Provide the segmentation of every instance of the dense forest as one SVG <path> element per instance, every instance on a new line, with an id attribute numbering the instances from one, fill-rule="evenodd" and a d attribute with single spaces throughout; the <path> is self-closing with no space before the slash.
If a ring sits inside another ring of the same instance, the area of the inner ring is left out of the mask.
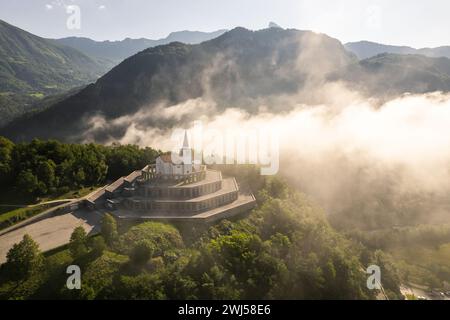
<path id="1" fill-rule="evenodd" d="M 450 229 L 448 225 L 402 224 L 393 227 L 385 217 L 393 214 L 391 209 L 380 210 L 380 214 L 367 215 L 366 220 L 384 222 L 381 226 L 367 230 L 355 227 L 355 223 L 364 217 L 363 212 L 328 216 L 308 198 L 279 178 L 266 178 L 259 175 L 257 168 L 250 166 L 219 166 L 223 174 L 233 176 L 250 185 L 258 200 L 258 207 L 241 220 L 225 221 L 213 226 L 195 226 L 146 223 L 132 226 L 119 225 L 110 217 L 105 218 L 102 235 L 87 237 L 83 230 L 77 229 L 69 246 L 53 252 L 42 254 L 34 241 L 27 236 L 10 254 L 0 273 L 0 298 L 7 298 L 153 298 L 351 298 L 374 298 L 374 292 L 366 290 L 364 269 L 371 264 L 378 264 L 383 269 L 383 285 L 389 298 L 400 298 L 399 283 L 411 282 L 432 288 L 442 288 L 450 276 L 450 266 L 447 259 L 450 246 Z M 3 194 L 31 202 L 87 187 L 102 185 L 153 162 L 160 151 L 129 145 L 66 144 L 50 140 L 16 144 L 0 136 L 0 188 Z M 66 267 L 71 264 L 82 265 L 84 284 L 82 291 L 69 291 L 65 289 Z M 5 226 L 18 221 L 14 216 Z"/>
<path id="2" fill-rule="evenodd" d="M 141 148 L 131 145 L 117 145 L 105 146 L 97 144 L 65 144 L 54 140 L 42 141 L 35 139 L 28 143 L 20 143 L 16 144 L 0 136 L 0 190 L 9 190 L 13 189 L 15 193 L 22 195 L 24 199 L 31 199 L 42 196 L 60 194 L 82 187 L 95 186 L 128 174 L 134 170 L 140 169 L 149 163 L 152 163 L 158 154 L 156 150 L 149 148 Z"/>
<path id="3" fill-rule="evenodd" d="M 224 220 L 220 223 L 212 226 L 196 225 L 175 225 L 156 222 L 147 222 L 130 226 L 118 225 L 115 219 L 108 215 L 103 218 L 101 235 L 88 238 L 82 228 L 78 228 L 73 232 L 70 244 L 65 248 L 42 254 L 34 241 L 27 236 L 10 250 L 7 260 L 0 271 L 0 299 L 58 298 L 79 299 L 348 299 L 374 299 L 378 291 L 367 290 L 365 270 L 368 265 L 375 263 L 383 269 L 383 286 L 389 298 L 401 298 L 398 274 L 389 257 L 380 251 L 371 251 L 336 232 L 327 222 L 324 213 L 304 195 L 294 191 L 278 178 L 265 178 L 247 173 L 241 173 L 254 186 L 259 185 L 257 194 L 258 206 L 245 217 L 235 221 Z M 82 274 L 81 290 L 67 290 L 66 285 L 66 267 L 72 264 L 80 266 Z"/>

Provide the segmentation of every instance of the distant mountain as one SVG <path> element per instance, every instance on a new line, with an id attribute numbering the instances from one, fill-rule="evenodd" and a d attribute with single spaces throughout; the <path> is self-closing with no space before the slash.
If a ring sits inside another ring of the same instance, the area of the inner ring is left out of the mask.
<path id="1" fill-rule="evenodd" d="M 281 26 L 274 22 L 269 22 L 268 27 L 269 28 L 281 28 Z"/>
<path id="2" fill-rule="evenodd" d="M 432 58 L 421 55 L 404 54 L 388 54 L 384 53 L 361 61 L 356 65 L 350 65 L 340 77 L 349 83 L 370 95 L 379 97 L 396 95 L 407 92 L 412 93 L 423 93 L 437 91 L 442 91 L 446 92 L 450 91 L 450 59 L 444 57 L 438 58 Z"/>
<path id="3" fill-rule="evenodd" d="M 196 45 L 189 45 L 177 42 L 147 49 L 125 60 L 96 82 L 78 93 L 29 118 L 16 121 L 4 129 L 0 133 L 16 140 L 27 140 L 35 137 L 46 138 L 52 137 L 69 141 L 78 141 L 92 124 L 88 122 L 92 117 L 100 115 L 108 121 L 143 110 L 149 111 L 162 103 L 173 104 L 200 97 L 214 100 L 218 107 L 241 106 L 250 112 L 257 112 L 259 106 L 257 101 L 266 97 L 297 93 L 313 77 L 323 78 L 333 73 L 338 73 L 351 63 L 357 63 L 353 55 L 347 52 L 339 41 L 324 35 L 308 31 L 286 30 L 279 28 L 271 28 L 258 31 L 252 31 L 242 28 L 236 28 L 212 40 Z M 124 132 L 105 125 L 105 132 L 94 137 L 99 143 L 110 136 L 119 138 Z M 151 119 L 146 119 L 145 125 L 159 127 L 168 125 L 159 119 Z"/>
<path id="4" fill-rule="evenodd" d="M 54 40 L 55 42 L 72 47 L 90 56 L 111 67 L 119 63 L 124 59 L 129 57 L 145 49 L 156 46 L 167 44 L 171 42 L 180 42 L 188 44 L 195 44 L 215 38 L 226 32 L 228 30 L 219 30 L 212 32 L 186 31 L 171 32 L 168 37 L 158 40 L 154 40 L 142 38 L 138 39 L 133 39 L 127 38 L 121 41 L 95 41 L 88 38 L 76 37 L 71 37 Z"/>
<path id="5" fill-rule="evenodd" d="M 70 47 L 64 46 L 39 37 L 20 29 L 0 20 L 0 125 L 6 123 L 15 117 L 29 110 L 34 102 L 47 95 L 60 93 L 78 86 L 82 86 L 95 80 L 107 71 L 103 66 L 84 54 Z"/>
<path id="6" fill-rule="evenodd" d="M 179 31 L 170 33 L 168 37 L 155 41 L 159 42 L 157 45 L 167 44 L 171 42 L 181 42 L 187 44 L 196 44 L 216 38 L 229 31 L 225 29 L 215 31 L 211 32 L 189 31 L 185 30 L 186 31 Z"/>
<path id="7" fill-rule="evenodd" d="M 404 54 L 419 54 L 424 55 L 430 57 L 445 57 L 450 58 L 450 46 L 445 46 L 434 48 L 428 48 L 416 49 L 411 47 L 405 46 L 400 46 L 386 45 L 373 42 L 365 41 L 361 41 L 355 42 L 346 43 L 345 46 L 346 49 L 352 52 L 360 59 L 366 59 L 383 53 Z"/>
<path id="8" fill-rule="evenodd" d="M 86 138 L 85 134 L 89 132 L 89 139 L 101 142 L 122 138 L 129 126 L 127 119 L 133 118 L 136 126 L 164 129 L 174 125 L 183 125 L 183 121 L 199 115 L 194 112 L 175 120 L 155 116 L 162 106 L 168 106 L 199 98 L 213 102 L 215 106 L 213 112 L 231 107 L 243 109 L 250 113 L 257 113 L 262 103 L 273 112 L 289 111 L 289 97 L 294 97 L 296 103 L 322 103 L 313 100 L 324 83 L 328 81 L 341 81 L 369 96 L 391 98 L 407 92 L 416 93 L 436 91 L 450 91 L 450 58 L 431 58 L 420 55 L 383 54 L 360 61 L 337 40 L 323 34 L 299 30 L 275 28 L 253 31 L 242 28 L 236 28 L 216 38 L 196 45 L 190 45 L 176 42 L 147 49 L 125 60 L 94 83 L 79 92 L 57 102 L 43 111 L 17 120 L 0 130 L 0 134 L 15 140 L 29 140 L 33 138 L 55 138 L 67 141 L 80 141 Z"/>

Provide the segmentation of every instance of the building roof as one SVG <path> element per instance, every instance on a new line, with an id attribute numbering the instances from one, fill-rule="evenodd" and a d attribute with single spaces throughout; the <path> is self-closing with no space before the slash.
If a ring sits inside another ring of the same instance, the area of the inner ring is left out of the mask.
<path id="1" fill-rule="evenodd" d="M 169 163 L 173 163 L 172 160 L 171 154 L 169 153 L 165 154 L 160 155 L 159 159 L 160 158 L 163 162 Z"/>
<path id="2" fill-rule="evenodd" d="M 124 180 L 129 183 L 133 183 L 136 179 L 142 175 L 142 170 L 137 170 L 131 173 L 126 177 L 125 178 Z"/>
<path id="3" fill-rule="evenodd" d="M 121 177 L 107 187 L 106 188 L 105 190 L 108 192 L 112 192 L 111 193 L 117 190 L 122 186 L 124 182 L 124 178 L 122 177 Z"/>
<path id="4" fill-rule="evenodd" d="M 86 200 L 91 203 L 93 204 L 102 197 L 105 193 L 105 188 L 101 188 L 94 193 L 89 196 Z"/>

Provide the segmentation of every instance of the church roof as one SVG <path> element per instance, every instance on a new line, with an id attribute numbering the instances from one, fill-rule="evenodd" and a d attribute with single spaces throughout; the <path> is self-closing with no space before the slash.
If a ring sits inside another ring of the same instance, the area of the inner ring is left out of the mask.
<path id="1" fill-rule="evenodd" d="M 162 161 L 166 163 L 170 163 L 174 165 L 178 165 L 183 164 L 183 160 L 182 162 L 180 158 L 179 161 L 180 159 L 180 163 L 174 163 L 172 159 L 172 154 L 170 153 L 164 153 L 166 154 L 161 154 L 159 157 L 161 160 Z"/>
<path id="2" fill-rule="evenodd" d="M 160 159 L 164 162 L 168 163 L 172 163 L 172 158 L 170 153 L 166 153 L 168 154 L 164 154 L 160 155 Z"/>

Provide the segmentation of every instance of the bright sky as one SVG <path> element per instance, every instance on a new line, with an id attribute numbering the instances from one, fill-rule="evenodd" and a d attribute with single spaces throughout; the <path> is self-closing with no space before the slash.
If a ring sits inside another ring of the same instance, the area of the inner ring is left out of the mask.
<path id="1" fill-rule="evenodd" d="M 144 37 L 154 39 L 165 37 L 172 31 L 187 30 L 212 31 L 225 28 L 229 29 L 240 26 L 255 30 L 265 28 L 271 20 L 285 28 L 307 29 L 328 34 L 344 42 L 366 40 L 390 44 L 407 45 L 418 47 L 450 45 L 450 1 L 446 0 L 285 0 L 0 0 L 0 18 L 10 23 L 40 36 L 54 38 L 70 36 L 83 36 L 98 40 L 120 40 L 127 37 L 134 38 Z M 70 19 L 71 15 L 78 13 L 78 7 L 80 20 Z M 69 6 L 71 13 L 66 13 Z"/>

